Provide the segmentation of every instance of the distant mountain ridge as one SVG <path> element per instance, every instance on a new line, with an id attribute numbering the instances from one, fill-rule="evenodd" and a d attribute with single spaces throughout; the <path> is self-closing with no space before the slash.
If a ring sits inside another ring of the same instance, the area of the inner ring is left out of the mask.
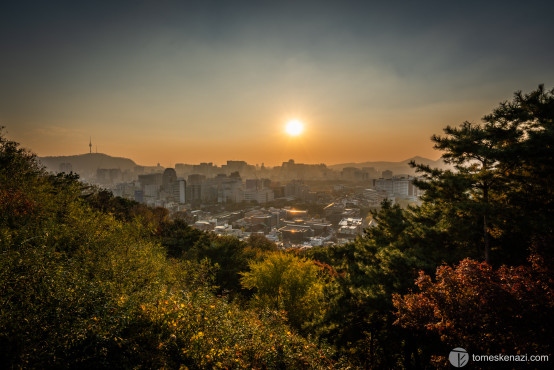
<path id="1" fill-rule="evenodd" d="M 340 172 L 344 167 L 354 167 L 359 168 L 368 167 L 372 167 L 381 172 L 385 170 L 389 170 L 393 172 L 393 174 L 402 174 L 415 175 L 415 170 L 408 165 L 412 161 L 418 164 L 428 165 L 432 168 L 439 168 L 443 169 L 448 167 L 440 157 L 438 160 L 433 160 L 418 156 L 416 156 L 399 162 L 383 161 L 370 161 L 358 163 L 346 163 L 331 165 L 327 167 Z"/>
<path id="2" fill-rule="evenodd" d="M 50 171 L 59 172 L 61 163 L 71 163 L 72 171 L 81 174 L 88 173 L 94 173 L 98 168 L 109 169 L 114 169 L 129 170 L 138 165 L 133 160 L 121 157 L 114 157 L 101 153 L 88 153 L 86 154 L 67 156 L 58 156 L 38 157 L 39 161 Z"/>
<path id="3" fill-rule="evenodd" d="M 134 161 L 128 158 L 120 157 L 115 157 L 102 153 L 89 153 L 79 155 L 38 157 L 39 161 L 50 171 L 57 172 L 61 170 L 60 164 L 67 163 L 71 164 L 72 171 L 83 175 L 96 173 L 97 168 L 112 169 L 131 170 L 137 165 Z M 409 166 L 409 161 L 415 161 L 416 163 L 428 165 L 433 168 L 444 168 L 448 167 L 442 159 L 434 160 L 422 157 L 416 156 L 399 162 L 385 161 L 370 161 L 357 163 L 353 162 L 326 166 L 329 168 L 340 172 L 344 167 L 356 167 L 361 169 L 364 167 L 373 167 L 378 171 L 390 170 L 395 174 L 404 174 L 415 175 L 415 170 Z"/>

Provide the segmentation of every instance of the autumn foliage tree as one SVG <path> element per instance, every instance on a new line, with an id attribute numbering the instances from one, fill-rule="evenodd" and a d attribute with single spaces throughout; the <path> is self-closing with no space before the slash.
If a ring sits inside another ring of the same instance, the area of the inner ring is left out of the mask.
<path id="1" fill-rule="evenodd" d="M 553 347 L 551 337 L 554 327 L 552 319 L 554 312 L 554 282 L 552 271 L 541 257 L 533 254 L 530 258 L 530 265 L 513 267 L 503 266 L 497 269 L 484 262 L 465 259 L 454 267 L 442 266 L 436 270 L 436 282 L 428 275 L 422 272 L 416 282 L 419 292 L 401 296 L 397 294 L 393 298 L 398 324 L 424 334 L 427 331 L 435 334 L 451 348 L 462 347 L 471 352 L 486 354 L 552 354 Z M 445 353 L 437 352 L 437 359 Z"/>

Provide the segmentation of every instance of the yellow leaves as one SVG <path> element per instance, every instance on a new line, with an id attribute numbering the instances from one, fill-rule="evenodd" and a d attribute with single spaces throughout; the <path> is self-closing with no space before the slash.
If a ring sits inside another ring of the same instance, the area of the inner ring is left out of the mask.
<path id="1" fill-rule="evenodd" d="M 27 276 L 17 276 L 13 279 L 11 273 L 18 273 L 17 266 L 25 264 L 19 255 L 13 252 L 13 262 L 3 276 L 7 276 L 4 283 L 19 284 L 30 289 L 20 289 L 9 297 L 15 302 L 23 302 L 20 313 L 18 303 L 5 317 L 23 317 L 17 328 L 21 327 L 20 334 L 14 331 L 15 341 L 30 344 L 22 350 L 36 351 L 37 363 L 52 364 L 62 360 L 45 357 L 61 349 L 85 343 L 88 347 L 86 355 L 70 350 L 69 356 L 87 356 L 71 358 L 71 363 L 103 361 L 109 356 L 107 347 L 125 348 L 114 360 L 112 367 L 121 367 L 117 360 L 121 358 L 128 367 L 140 367 L 148 355 L 151 367 L 161 367 L 179 357 L 186 357 L 186 363 L 196 368 L 271 368 L 275 366 L 275 347 L 265 341 L 269 335 L 278 342 L 287 328 L 281 320 L 274 320 L 274 313 L 258 312 L 228 302 L 225 298 L 217 298 L 211 290 L 188 285 L 189 277 L 203 274 L 199 267 L 192 266 L 180 275 L 175 272 L 186 262 L 170 262 L 165 260 L 165 251 L 153 240 L 154 226 L 148 229 L 138 221 L 133 225 L 76 203 L 63 218 L 68 224 L 48 224 L 48 229 L 37 231 L 39 240 L 30 240 L 22 250 L 26 251 L 31 244 L 67 247 L 71 252 L 67 256 L 38 249 L 28 256 L 28 268 L 22 270 Z M 283 356 L 288 364 L 298 356 L 294 351 L 303 338 L 284 339 L 294 344 L 285 348 Z M 2 246 L 10 245 L 12 236 L 4 229 L 0 229 L 0 237 Z M 35 280 L 26 277 L 36 270 L 41 272 Z M 54 206 L 54 199 L 47 210 L 64 211 Z M 24 285 L 18 282 L 18 278 L 32 283 Z M 46 335 L 48 340 L 37 342 L 35 338 L 42 338 Z M 16 301 L 19 296 L 30 299 Z M 0 208 L 3 192 L 0 188 Z M 20 358 L 30 358 L 27 352 Z M 55 313 L 54 321 L 47 320 Z M 31 284 L 42 280 L 45 284 Z M 35 232 L 30 228 L 29 237 Z M 298 269 L 298 264 L 291 267 Z"/>

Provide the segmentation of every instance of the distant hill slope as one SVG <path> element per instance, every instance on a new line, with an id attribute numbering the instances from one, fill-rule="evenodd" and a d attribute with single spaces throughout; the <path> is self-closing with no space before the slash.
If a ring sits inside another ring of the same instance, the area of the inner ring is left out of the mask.
<path id="1" fill-rule="evenodd" d="M 327 166 L 333 170 L 340 171 L 346 167 L 354 167 L 358 168 L 369 167 L 373 167 L 380 172 L 387 170 L 391 170 L 395 174 L 404 174 L 415 175 L 415 170 L 408 165 L 412 160 L 419 164 L 429 165 L 432 168 L 445 168 L 450 167 L 439 158 L 437 161 L 417 156 L 398 162 L 392 162 L 382 161 L 355 163 L 346 163 Z"/>
<path id="2" fill-rule="evenodd" d="M 122 171 L 134 168 L 137 164 L 131 159 L 120 157 L 114 157 L 101 153 L 91 153 L 71 156 L 58 156 L 38 157 L 39 161 L 50 171 L 59 172 L 61 163 L 71 163 L 72 171 L 83 176 L 94 175 L 99 168 L 106 169 L 121 169 Z M 346 163 L 329 165 L 328 168 L 339 171 L 346 167 L 354 167 L 358 168 L 369 167 L 373 167 L 380 172 L 386 170 L 390 170 L 395 174 L 407 174 L 414 175 L 415 171 L 410 167 L 408 163 L 413 160 L 417 163 L 428 165 L 433 168 L 447 168 L 441 158 L 435 161 L 425 158 L 416 156 L 399 162 L 377 161 L 373 162 L 351 163 Z"/>
<path id="3" fill-rule="evenodd" d="M 39 160 L 49 171 L 60 172 L 60 164 L 65 163 L 70 163 L 73 171 L 82 175 L 86 174 L 95 173 L 98 168 L 109 169 L 121 169 L 122 171 L 130 169 L 136 166 L 136 163 L 131 159 L 119 157 L 114 157 L 101 153 L 92 153 L 87 154 L 68 156 L 61 156 L 39 157 Z"/>

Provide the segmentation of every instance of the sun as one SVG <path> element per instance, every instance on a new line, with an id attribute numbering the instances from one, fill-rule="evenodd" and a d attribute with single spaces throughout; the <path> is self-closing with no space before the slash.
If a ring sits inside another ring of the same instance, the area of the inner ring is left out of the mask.
<path id="1" fill-rule="evenodd" d="M 304 130 L 304 124 L 300 121 L 298 119 L 294 119 L 287 122 L 285 131 L 286 131 L 288 135 L 293 136 L 299 136 Z"/>

